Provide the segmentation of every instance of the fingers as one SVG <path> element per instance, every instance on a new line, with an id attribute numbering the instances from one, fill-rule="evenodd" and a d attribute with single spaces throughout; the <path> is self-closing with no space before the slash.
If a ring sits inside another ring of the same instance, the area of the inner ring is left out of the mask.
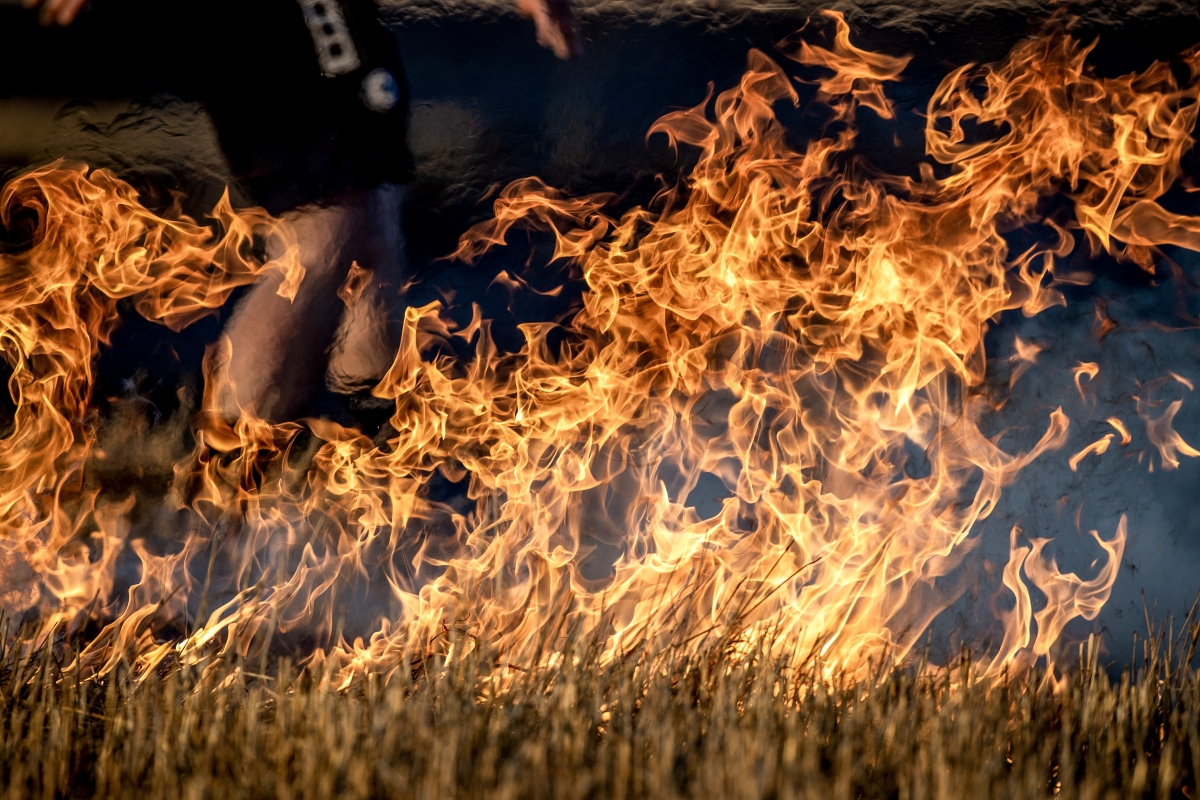
<path id="1" fill-rule="evenodd" d="M 65 0 L 58 14 L 57 20 L 58 24 L 63 26 L 71 24 L 76 18 L 88 0 Z"/>
<path id="2" fill-rule="evenodd" d="M 32 5 L 36 6 L 40 5 L 39 19 L 43 25 L 50 25 L 54 23 L 59 7 L 63 4 L 64 0 L 45 0 L 39 3 L 38 0 L 33 0 Z"/>
<path id="3" fill-rule="evenodd" d="M 559 58 L 565 59 L 581 55 L 582 51 L 578 30 L 577 22 L 569 0 L 545 0 L 550 25 L 553 30 L 551 48 Z"/>
<path id="4" fill-rule="evenodd" d="M 24 0 L 25 7 L 31 9 L 40 6 L 39 18 L 44 25 L 57 24 L 63 26 L 69 25 L 74 21 L 88 0 Z"/>
<path id="5" fill-rule="evenodd" d="M 578 34 L 577 25 L 569 0 L 517 0 L 520 13 L 534 20 L 539 44 L 550 49 L 560 58 L 565 59 L 580 55 L 582 49 Z"/>

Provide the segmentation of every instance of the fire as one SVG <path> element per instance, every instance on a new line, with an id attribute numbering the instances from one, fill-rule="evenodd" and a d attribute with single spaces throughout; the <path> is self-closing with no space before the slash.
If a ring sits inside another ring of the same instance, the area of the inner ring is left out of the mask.
<path id="1" fill-rule="evenodd" d="M 1172 380 L 1184 386 L 1190 391 L 1193 387 L 1191 382 L 1171 371 L 1167 376 L 1153 380 L 1144 385 L 1134 398 L 1136 411 L 1145 424 L 1147 437 L 1159 452 L 1162 468 L 1169 471 L 1179 467 L 1178 455 L 1193 457 L 1200 456 L 1200 452 L 1187 443 L 1174 428 L 1173 422 L 1183 403 L 1182 399 L 1170 402 L 1163 413 L 1156 415 L 1150 411 L 1162 405 L 1162 401 L 1153 399 L 1154 393 Z"/>
<path id="2" fill-rule="evenodd" d="M 8 385 L 15 410 L 11 433 L 0 441 L 0 523 L 6 562 L 24 566 L 40 579 L 21 581 L 20 569 L 6 575 L 7 613 L 19 613 L 45 597 L 48 623 L 71 618 L 111 593 L 115 557 L 124 544 L 120 530 L 129 504 L 95 505 L 100 491 L 82 484 L 82 472 L 95 447 L 98 421 L 90 407 L 93 362 L 118 321 L 117 300 L 132 297 L 140 314 L 177 330 L 222 305 L 235 287 L 254 282 L 268 267 L 285 270 L 285 290 L 293 292 L 304 274 L 290 249 L 284 263 L 262 264 L 251 252 L 255 234 L 290 235 L 262 211 L 234 212 L 226 195 L 212 212 L 221 236 L 186 218 L 170 220 L 148 212 L 130 187 L 106 172 L 52 165 L 9 182 L 0 196 L 0 220 L 7 229 L 28 234 L 28 246 L 0 257 L 0 349 L 12 372 Z"/>
<path id="3" fill-rule="evenodd" d="M 17 414 L 12 433 L 0 442 L 0 512 L 7 569 L 30 588 L 10 609 L 31 609 L 53 624 L 106 623 L 80 658 L 87 668 L 260 652 L 275 638 L 299 633 L 318 643 L 309 666 L 341 685 L 365 671 L 388 672 L 485 644 L 505 668 L 555 663 L 570 636 L 589 635 L 607 658 L 763 641 L 778 655 L 859 674 L 881 659 L 905 660 L 935 616 L 955 598 L 938 587 L 978 541 L 970 534 L 1029 463 L 1065 445 L 1070 421 L 1060 408 L 1038 423 L 1045 432 L 1028 452 L 1009 453 L 980 430 L 996 399 L 986 380 L 985 331 L 1006 310 L 1033 315 L 1064 302 L 1058 265 L 1077 241 L 1153 270 L 1156 246 L 1200 247 L 1200 220 L 1168 212 L 1156 202 L 1177 180 L 1196 120 L 1200 52 L 1184 54 L 1193 80 L 1181 88 L 1165 63 L 1123 78 L 1096 78 L 1085 63 L 1089 49 L 1063 33 L 1025 41 L 1000 64 L 957 68 L 941 82 L 927 108 L 926 154 L 919 177 L 886 175 L 856 157 L 857 115 L 893 116 L 886 91 L 908 62 L 856 48 L 841 14 L 826 12 L 835 30 L 831 47 L 785 41 L 782 54 L 817 77 L 817 96 L 833 110 L 827 134 L 794 148 L 773 108 L 801 100 L 787 71 L 763 52 L 751 51 L 742 82 L 693 108 L 664 115 L 650 131 L 699 154 L 690 175 L 646 206 L 610 214 L 611 196 L 570 197 L 530 177 L 501 191 L 493 219 L 466 233 L 456 255 L 467 262 L 502 244 L 515 225 L 547 230 L 588 283 L 582 306 L 567 324 L 526 324 L 520 353 L 499 353 L 478 310 L 469 326 L 457 331 L 438 304 L 408 309 L 396 360 L 372 393 L 395 403 L 386 442 L 320 419 L 271 426 L 246 408 L 236 421 L 223 416 L 217 398 L 228 389 L 228 341 L 210 349 L 194 452 L 176 466 L 172 496 L 197 522 L 172 555 L 155 555 L 129 534 L 129 503 L 98 502 L 99 490 L 79 482 L 98 436 L 90 402 L 93 360 L 117 321 L 116 300 L 129 297 L 146 317 L 179 327 L 223 303 L 232 288 L 282 268 L 293 291 L 304 270 L 295 260 L 259 265 L 253 243 L 288 231 L 259 212 L 216 207 L 217 229 L 151 214 L 110 174 L 56 166 L 13 180 L 1 199 L 6 226 L 32 213 L 31 246 L 1 257 L 0 327 Z M 1003 639 L 980 666 L 988 676 L 1050 656 L 1067 622 L 1097 615 L 1115 581 L 1127 534 L 1123 517 L 1106 537 L 1091 531 L 1099 557 L 1094 578 L 1060 572 L 1044 540 L 1013 532 L 1002 584 L 1016 604 L 1002 615 Z M 1138 396 L 1138 411 L 1166 466 L 1198 454 L 1171 427 L 1181 400 L 1151 415 L 1153 386 Z M 730 489 L 717 513 L 702 519 L 687 499 L 706 473 Z M 143 577 L 123 601 L 113 594 L 115 561 L 126 547 L 140 558 Z M 433 480 L 468 481 L 469 509 L 433 499 Z M 1043 243 L 1014 253 L 1002 233 L 1024 225 L 1044 231 Z M 433 353 L 453 336 L 475 346 L 467 361 Z M 1017 340 L 1016 371 L 1034 367 L 1039 346 Z M 380 609 L 343 628 L 363 590 Z M 1074 218 L 1044 214 L 1044 197 L 1068 197 Z M 349 304 L 371 265 L 357 266 L 341 291 Z M 1080 393 L 1099 368 L 1080 363 L 1074 378 Z M 186 632 L 164 639 L 153 632 L 182 618 Z M 1105 453 L 1110 433 L 1069 460 Z"/>
<path id="4" fill-rule="evenodd" d="M 1082 399 L 1086 401 L 1090 392 L 1085 390 L 1082 382 L 1086 378 L 1090 381 L 1095 379 L 1100 370 L 1098 364 L 1091 362 L 1080 362 L 1074 369 L 1074 380 L 1077 391 Z"/>
<path id="5" fill-rule="evenodd" d="M 1106 419 L 1106 422 L 1118 432 L 1121 438 L 1120 443 L 1123 446 L 1130 444 L 1132 439 L 1127 427 L 1120 419 L 1114 416 Z"/>
<path id="6" fill-rule="evenodd" d="M 1068 461 L 1069 466 L 1072 472 L 1077 472 L 1079 463 L 1090 454 L 1101 455 L 1107 451 L 1114 438 L 1114 434 L 1106 434 L 1104 437 L 1090 444 L 1072 456 Z"/>

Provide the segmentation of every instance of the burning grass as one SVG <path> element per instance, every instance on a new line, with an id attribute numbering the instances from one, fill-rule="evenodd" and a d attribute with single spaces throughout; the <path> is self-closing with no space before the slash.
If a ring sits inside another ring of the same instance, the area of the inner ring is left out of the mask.
<path id="1" fill-rule="evenodd" d="M 538 665 L 540 632 L 563 608 L 584 633 L 606 636 L 604 661 L 643 639 L 704 650 L 736 620 L 777 632 L 778 654 L 810 652 L 820 641 L 826 668 L 864 678 L 885 653 L 901 661 L 952 602 L 983 522 L 1033 462 L 1059 455 L 1073 470 L 1126 446 L 1166 471 L 1199 454 L 1172 426 L 1183 401 L 1152 396 L 1174 379 L 1155 377 L 1134 396 L 1139 438 L 1104 436 L 1071 456 L 1061 451 L 1094 407 L 1066 414 L 1058 397 L 1021 422 L 1023 443 L 987 433 L 1007 398 L 989 379 L 986 333 L 1007 312 L 1036 316 L 1066 302 L 1065 288 L 1092 280 L 1067 260 L 1106 252 L 1156 275 L 1166 247 L 1200 251 L 1200 221 L 1157 202 L 1184 179 L 1200 95 L 1200 49 L 1121 78 L 1098 77 L 1088 64 L 1089 48 L 1062 31 L 1020 43 L 1003 63 L 952 70 L 928 100 L 924 160 L 915 175 L 887 174 L 862 157 L 859 118 L 896 119 L 888 94 L 910 59 L 860 50 L 841 14 L 828 13 L 823 45 L 796 38 L 779 47 L 805 78 L 755 49 L 739 84 L 659 120 L 650 131 L 697 158 L 688 175 L 641 207 L 615 209 L 612 195 L 572 197 L 531 177 L 501 190 L 491 218 L 465 233 L 456 255 L 468 263 L 502 246 L 515 228 L 541 229 L 588 287 L 567 319 L 523 325 L 520 352 L 501 352 L 478 306 L 465 325 L 440 302 L 407 308 L 396 358 L 371 393 L 394 410 L 379 437 L 323 419 L 270 423 L 253 408 L 229 409 L 231 340 L 214 342 L 205 360 L 203 401 L 190 420 L 192 451 L 176 460 L 164 497 L 134 497 L 103 481 L 105 423 L 94 404 L 94 363 L 120 320 L 118 302 L 176 330 L 223 305 L 237 287 L 279 271 L 280 294 L 293 297 L 306 271 L 288 224 L 220 202 L 212 226 L 147 210 L 132 187 L 106 172 L 54 165 L 15 178 L 0 194 L 0 222 L 28 240 L 0 257 L 0 354 L 11 366 L 12 434 L 0 439 L 0 558 L 4 611 L 54 624 L 104 626 L 79 659 L 104 673 L 123 659 L 202 661 L 211 649 L 251 655 L 278 631 L 338 661 L 339 681 L 396 668 L 398 654 L 459 618 L 512 662 Z M 1076 573 L 1053 540 L 1012 527 L 1004 565 L 991 563 L 999 636 L 971 641 L 990 676 L 1047 660 L 1069 623 L 1095 620 L 1117 577 L 1129 531 L 1123 514 L 1087 532 Z M 776 111 L 806 104 L 827 109 L 827 127 L 804 143 L 790 133 Z M 688 500 L 705 477 L 723 484 L 726 497 L 702 517 Z M 1041 345 L 1022 345 L 1008 388 L 1036 363 Z M 462 502 L 447 502 L 438 485 L 460 485 Z M 517 292 L 530 284 L 504 272 L 497 279 Z M 354 609 L 345 641 L 334 621 Z M 133 528 L 161 508 L 163 523 Z M 128 455 L 128 438 L 117 436 L 114 453 Z M 263 264 L 263 242 L 281 257 Z"/>
<path id="2" fill-rule="evenodd" d="M 866 680 L 822 679 L 814 663 L 799 668 L 771 655 L 764 643 L 721 648 L 680 658 L 633 656 L 602 662 L 596 642 L 576 641 L 553 668 L 505 670 L 498 682 L 494 658 L 479 650 L 451 664 L 437 658 L 335 692 L 326 676 L 294 670 L 285 660 L 263 677 L 261 664 L 223 658 L 200 666 L 166 665 L 142 677 L 123 667 L 95 679 L 80 679 L 70 647 L 9 648 L 0 665 L 0 781 L 5 797 L 391 797 L 600 798 L 665 797 L 782 798 L 1191 797 L 1200 764 L 1200 674 L 1188 665 L 1200 628 L 1192 625 L 1178 638 L 1159 628 L 1143 646 L 1141 664 L 1112 681 L 1084 651 L 1080 669 L 1055 677 L 1036 672 L 1000 684 L 972 679 L 978 671 L 966 656 L 948 670 L 886 669 Z"/>
<path id="3" fill-rule="evenodd" d="M 0 223 L 27 236 L 0 256 L 0 354 L 10 365 L 14 423 L 0 443 L 0 595 L 4 611 L 62 636 L 3 636 L 4 789 L 9 795 L 550 796 L 1088 797 L 1183 793 L 1200 769 L 1200 680 L 1191 665 L 1200 625 L 1151 631 L 1139 666 L 1114 683 L 1099 667 L 1093 638 L 1070 673 L 1069 623 L 1095 620 L 1117 577 L 1128 534 L 1124 515 L 1080 536 L 1091 564 L 1068 572 L 1054 541 L 1012 526 L 1002 562 L 989 562 L 995 618 L 963 636 L 976 655 L 934 668 L 920 656 L 933 622 L 966 589 L 949 590 L 1002 494 L 1037 459 L 1056 457 L 1073 471 L 1122 448 L 1164 471 L 1200 454 L 1172 426 L 1183 401 L 1153 395 L 1195 386 L 1173 371 L 1144 384 L 1096 440 L 1070 456 L 1067 433 L 1096 410 L 1083 402 L 1073 419 L 1051 401 L 1024 424 L 1034 438 L 1011 447 L 986 431 L 1008 399 L 989 377 L 986 332 L 1007 312 L 1041 315 L 1094 275 L 1065 267 L 1104 253 L 1156 275 L 1166 247 L 1200 251 L 1200 220 L 1158 203 L 1185 180 L 1200 98 L 1200 48 L 1118 79 L 1098 77 L 1087 64 L 1090 49 L 1063 32 L 1026 41 L 1002 63 L 952 70 L 927 104 L 924 162 L 912 176 L 883 173 L 857 150 L 859 115 L 895 119 L 887 94 L 908 60 L 858 49 L 842 16 L 830 13 L 827 46 L 785 41 L 781 53 L 807 71 L 802 81 L 756 50 L 739 85 L 661 119 L 651 131 L 699 154 L 689 175 L 645 206 L 613 212 L 611 195 L 574 198 L 531 177 L 500 191 L 493 216 L 464 235 L 457 256 L 469 262 L 502 245 L 514 227 L 541 229 L 588 286 L 569 320 L 524 325 L 520 352 L 500 352 L 477 306 L 469 324 L 456 325 L 440 302 L 408 309 L 396 360 L 372 393 L 395 408 L 379 437 L 321 419 L 273 424 L 246 407 L 233 420 L 217 400 L 229 385 L 227 338 L 209 348 L 201 410 L 188 418 L 192 453 L 173 461 L 163 498 L 106 485 L 104 433 L 125 458 L 140 453 L 94 406 L 95 361 L 119 321 L 118 302 L 176 329 L 224 304 L 235 289 L 278 270 L 287 296 L 305 273 L 285 223 L 221 202 L 210 226 L 151 212 L 112 174 L 58 165 L 19 176 L 0 193 Z M 829 112 L 825 132 L 800 146 L 775 111 L 803 105 L 798 85 Z M 687 501 L 706 475 L 729 493 L 704 517 Z M 1018 340 L 1008 389 L 1036 364 L 1043 346 Z M 1073 373 L 1081 403 L 1101 368 L 1081 361 Z M 436 487 L 462 485 L 464 502 L 447 502 Z M 263 241 L 285 255 L 263 264 Z"/>

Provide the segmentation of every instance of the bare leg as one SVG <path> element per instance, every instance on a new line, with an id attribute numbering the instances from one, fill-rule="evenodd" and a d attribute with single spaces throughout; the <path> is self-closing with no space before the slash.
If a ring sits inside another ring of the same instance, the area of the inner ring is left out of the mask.
<path id="1" fill-rule="evenodd" d="M 390 183 L 371 192 L 367 210 L 368 223 L 375 236 L 375 255 L 367 262 L 360 262 L 358 266 L 369 269 L 370 273 L 360 294 L 352 297 L 348 291 L 342 295 L 347 307 L 335 336 L 326 378 L 327 384 L 335 392 L 352 393 L 368 387 L 384 374 L 394 359 L 397 341 L 396 328 L 401 316 L 397 311 L 406 270 L 404 237 L 401 223 L 405 187 Z"/>
<path id="2" fill-rule="evenodd" d="M 229 371 L 232 387 L 221 401 L 227 415 L 234 417 L 242 407 L 274 422 L 295 417 L 327 370 L 329 346 L 338 332 L 330 384 L 345 391 L 370 382 L 386 371 L 394 351 L 386 318 L 388 307 L 397 301 L 405 265 L 400 220 L 403 186 L 386 185 L 373 190 L 351 193 L 332 206 L 300 208 L 284 216 L 294 230 L 306 274 L 293 302 L 277 296 L 281 278 L 275 275 L 254 287 L 239 304 L 225 331 L 233 346 Z M 373 273 L 373 278 L 349 310 L 338 292 L 354 262 Z"/>

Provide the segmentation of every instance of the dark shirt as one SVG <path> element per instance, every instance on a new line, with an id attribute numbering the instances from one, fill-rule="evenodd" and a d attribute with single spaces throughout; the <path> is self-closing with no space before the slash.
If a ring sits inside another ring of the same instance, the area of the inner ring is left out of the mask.
<path id="1" fill-rule="evenodd" d="M 205 103 L 235 175 L 254 200 L 276 214 L 301 204 L 336 197 L 341 191 L 409 180 L 413 166 L 407 144 L 408 90 L 394 35 L 380 22 L 373 0 L 95 0 L 92 7 L 67 29 L 41 28 L 30 11 L 0 8 L 0 94 L 81 97 L 126 96 L 161 91 Z"/>

